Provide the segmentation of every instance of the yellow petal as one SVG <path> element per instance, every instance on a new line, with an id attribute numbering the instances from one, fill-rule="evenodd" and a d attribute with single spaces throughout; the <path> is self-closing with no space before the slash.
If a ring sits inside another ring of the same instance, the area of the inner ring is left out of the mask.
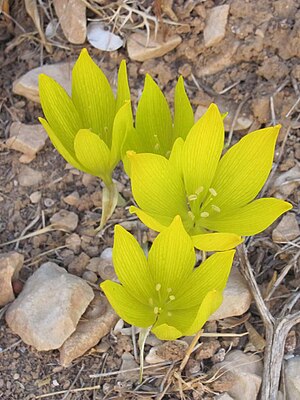
<path id="1" fill-rule="evenodd" d="M 71 155 L 74 152 L 73 145 L 74 138 L 79 129 L 83 127 L 80 117 L 72 101 L 64 89 L 53 79 L 43 74 L 39 75 L 39 94 L 42 108 L 47 121 L 51 128 L 62 144 Z"/>
<path id="2" fill-rule="evenodd" d="M 99 138 L 99 136 L 92 132 L 87 129 L 81 129 L 77 134 L 74 141 L 74 147 L 76 156 L 80 163 L 89 170 L 91 171 L 92 175 L 96 176 L 101 177 L 107 186 L 109 186 L 111 182 L 111 171 L 109 163 L 110 159 L 110 152 L 104 141 Z"/>
<path id="3" fill-rule="evenodd" d="M 200 330 L 211 315 L 219 308 L 222 303 L 223 299 L 222 292 L 214 290 L 208 293 L 205 297 L 199 308 L 197 315 L 194 321 L 190 327 L 183 333 L 188 336 L 196 333 Z"/>
<path id="4" fill-rule="evenodd" d="M 177 215 L 184 217 L 187 213 L 187 207 L 184 186 L 181 178 L 178 174 L 174 174 L 173 165 L 165 158 L 159 155 L 151 154 L 137 154 L 128 152 L 127 155 L 129 156 L 131 165 L 131 181 L 133 196 L 138 205 L 141 209 L 149 214 L 161 215 L 173 218 Z"/>
<path id="5" fill-rule="evenodd" d="M 72 72 L 72 99 L 76 107 L 79 112 L 84 125 L 82 127 L 90 129 L 102 138 L 110 149 L 111 144 L 111 135 L 115 111 L 116 102 L 111 88 L 107 79 L 99 67 L 94 62 L 89 55 L 87 50 L 83 48 Z"/>
<path id="6" fill-rule="evenodd" d="M 236 209 L 223 215 L 216 215 L 205 219 L 203 226 L 209 229 L 224 232 L 230 232 L 238 234 L 236 235 L 247 236 L 254 235 L 264 230 L 275 221 L 278 217 L 292 208 L 292 205 L 282 200 L 274 198 L 263 198 L 254 201 L 247 205 Z"/>
<path id="7" fill-rule="evenodd" d="M 233 233 L 210 233 L 206 234 L 201 234 L 192 236 L 193 243 L 196 248 L 205 251 L 220 251 L 229 250 L 234 248 L 238 245 L 243 242 L 243 239 L 239 236 Z"/>
<path id="8" fill-rule="evenodd" d="M 151 331 L 153 332 L 158 339 L 163 340 L 174 340 L 182 336 L 184 334 L 175 327 L 164 323 L 165 324 L 157 325 L 155 324 Z"/>
<path id="9" fill-rule="evenodd" d="M 187 195 L 191 195 L 198 194 L 198 199 L 193 202 L 195 209 L 199 208 L 200 203 L 207 193 L 210 187 L 220 158 L 224 143 L 224 130 L 222 118 L 216 104 L 211 104 L 207 111 L 190 130 L 183 147 L 183 157 L 182 161 L 184 178 Z M 199 188 L 201 188 L 201 192 L 199 194 Z"/>
<path id="10" fill-rule="evenodd" d="M 146 212 L 134 206 L 130 206 L 129 211 L 132 214 L 136 214 L 141 221 L 149 228 L 155 231 L 160 232 L 170 225 L 172 221 L 172 217 L 166 217 L 158 215 L 146 213 Z"/>
<path id="11" fill-rule="evenodd" d="M 143 251 L 133 235 L 132 235 L 119 225 L 115 225 L 115 232 L 113 252 L 113 260 L 115 271 L 121 283 L 131 295 L 144 304 L 149 305 L 149 298 L 151 298 L 154 291 L 155 284 L 151 281 L 151 277 L 146 258 Z"/>
<path id="12" fill-rule="evenodd" d="M 161 285 L 161 291 L 160 291 L 162 298 L 167 298 L 169 293 L 166 289 L 172 289 L 172 294 L 176 293 L 177 289 L 181 286 L 192 272 L 196 261 L 194 247 L 191 239 L 184 228 L 181 220 L 179 216 L 176 216 L 170 226 L 160 233 L 154 241 L 148 256 L 148 263 L 153 282 Z"/>
<path id="13" fill-rule="evenodd" d="M 225 288 L 232 265 L 233 259 L 235 253 L 234 249 L 229 251 L 219 252 L 215 253 L 211 256 L 197 268 L 193 272 L 190 276 L 182 285 L 176 294 L 176 299 L 169 304 L 169 309 L 173 310 L 184 309 L 184 310 L 199 306 L 204 299 L 208 292 L 216 290 L 222 292 Z"/>
<path id="14" fill-rule="evenodd" d="M 184 87 L 184 81 L 181 75 L 177 83 L 175 88 L 174 111 L 174 138 L 182 137 L 184 140 L 194 124 L 194 113 Z"/>
<path id="15" fill-rule="evenodd" d="M 100 285 L 106 296 L 109 302 L 119 316 L 125 321 L 130 324 L 138 327 L 147 328 L 153 325 L 157 316 L 154 313 L 152 308 L 141 303 L 128 292 L 125 288 L 118 284 L 114 282 L 107 280 Z"/>
<path id="16" fill-rule="evenodd" d="M 238 143 L 228 150 L 219 163 L 212 186 L 217 193 L 213 203 L 220 208 L 222 212 L 228 210 L 245 205 L 255 198 L 261 189 L 267 178 L 272 167 L 275 145 L 280 126 L 266 128 L 252 132 L 241 139 Z"/>
<path id="17" fill-rule="evenodd" d="M 126 139 L 127 134 L 131 131 L 132 127 L 131 108 L 130 102 L 128 100 L 118 111 L 115 117 L 113 125 L 112 137 L 111 154 L 111 162 L 110 160 L 111 169 L 114 169 L 116 165 L 117 165 L 121 158 L 121 154 L 124 143 Z"/>
<path id="18" fill-rule="evenodd" d="M 69 148 L 66 148 L 62 143 L 60 139 L 51 128 L 47 121 L 43 118 L 39 118 L 40 123 L 42 124 L 48 135 L 53 145 L 66 161 L 76 168 L 87 173 L 91 174 L 91 171 L 84 167 L 76 158 L 74 150 L 73 151 Z M 73 145 L 72 148 L 73 150 Z"/>
<path id="19" fill-rule="evenodd" d="M 136 111 L 136 128 L 143 141 L 143 152 L 153 152 L 164 155 L 169 151 L 170 151 L 173 140 L 172 123 L 171 115 L 168 104 L 163 94 L 158 86 L 151 77 L 147 73 L 145 80 L 145 86 Z"/>

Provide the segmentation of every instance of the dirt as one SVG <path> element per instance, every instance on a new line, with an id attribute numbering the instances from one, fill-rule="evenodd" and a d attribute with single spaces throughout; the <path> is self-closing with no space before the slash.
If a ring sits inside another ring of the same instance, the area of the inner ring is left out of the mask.
<path id="1" fill-rule="evenodd" d="M 160 58 L 139 63 L 128 60 L 125 48 L 113 53 L 102 52 L 84 44 L 97 62 L 113 78 L 121 59 L 125 58 L 128 62 L 129 80 L 132 88 L 134 106 L 142 90 L 145 73 L 153 76 L 172 105 L 175 83 L 180 73 L 184 76 L 188 94 L 195 111 L 198 106 L 207 106 L 213 101 L 220 105 L 222 112 L 230 111 L 233 115 L 251 118 L 253 122 L 248 131 L 234 131 L 232 143 L 248 132 L 276 123 L 282 124 L 275 161 L 278 165 L 276 175 L 289 170 L 299 163 L 300 107 L 295 104 L 300 94 L 300 7 L 297 0 L 256 1 L 256 0 L 209 1 L 204 2 L 175 0 L 167 3 L 173 7 L 163 18 L 169 19 L 177 16 L 180 25 L 159 24 L 165 34 L 176 31 L 182 38 L 182 43 L 173 51 Z M 101 182 L 69 167 L 49 142 L 30 165 L 32 169 L 42 172 L 43 183 L 28 188 L 18 185 L 18 174 L 25 166 L 19 162 L 20 154 L 5 147 L 4 143 L 9 135 L 9 128 L 12 122 L 35 123 L 42 112 L 39 105 L 12 93 L 12 83 L 24 73 L 43 64 L 76 59 L 82 47 L 68 43 L 59 28 L 55 37 L 52 54 L 47 53 L 42 46 L 34 24 L 27 14 L 22 0 L 12 2 L 7 14 L 0 14 L 0 194 L 0 243 L 7 242 L 48 225 L 52 215 L 63 208 L 76 212 L 80 219 L 76 231 L 82 242 L 79 254 L 62 247 L 69 235 L 56 230 L 18 242 L 17 249 L 26 257 L 20 278 L 23 283 L 44 261 L 53 261 L 67 268 L 78 256 L 87 260 L 99 255 L 103 249 L 113 245 L 113 224 L 128 220 L 127 206 L 132 203 L 129 181 L 119 167 L 114 176 L 121 183 L 126 206 L 117 208 L 102 236 L 95 236 L 93 230 L 100 218 L 101 194 Z M 119 371 L 122 362 L 121 357 L 124 352 L 134 352 L 131 336 L 108 335 L 88 354 L 75 361 L 69 368 L 59 367 L 58 352 L 38 352 L 25 344 L 6 327 L 2 312 L 0 323 L 0 398 L 4 400 L 34 399 L 41 395 L 58 391 L 64 391 L 51 398 L 68 399 L 145 399 L 156 398 L 163 377 L 169 367 L 159 371 L 151 370 L 144 375 L 149 378 L 140 388 L 137 383 L 118 383 L 115 376 L 92 380 L 89 375 L 101 372 Z M 266 231 L 252 239 L 249 248 L 250 258 L 259 286 L 267 293 L 269 284 L 295 256 L 299 248 L 299 240 L 285 246 L 272 243 L 271 234 L 276 223 Z M 225 37 L 218 45 L 206 48 L 203 43 L 204 22 L 209 9 L 218 4 L 231 4 Z M 298 258 L 268 304 L 275 316 L 300 286 L 300 262 Z M 206 375 L 217 360 L 212 350 L 209 358 L 192 355 L 190 365 L 201 357 L 200 371 L 185 379 L 200 377 L 194 387 L 198 391 L 184 390 L 188 399 L 212 399 L 214 395 L 201 382 L 201 377 Z M 246 337 L 230 339 L 212 339 L 214 349 L 245 348 L 248 341 Z M 286 347 L 286 354 L 300 354 L 300 334 L 297 325 L 289 335 Z M 39 2 L 39 12 L 45 29 L 53 12 L 52 1 Z M 264 327 L 253 304 L 249 321 L 262 336 Z M 299 181 L 296 189 L 285 198 L 293 204 L 295 212 L 299 211 Z M 75 191 L 79 192 L 80 202 L 72 207 L 62 199 Z M 165 394 L 164 399 L 179 399 L 178 385 L 173 384 Z M 28 196 L 39 190 L 42 196 L 39 204 L 33 204 Z M 243 322 L 230 329 L 237 333 L 245 331 Z M 15 249 L 17 244 L 9 244 L 1 247 L 3 252 Z M 131 31 L 124 26 L 122 33 L 126 39 Z M 136 234 L 139 229 L 134 221 L 132 232 Z M 266 195 L 272 192 L 272 181 L 267 188 Z M 219 391 L 226 390 L 226 384 L 217 386 Z M 147 1 L 144 6 L 151 6 L 153 2 Z M 96 18 L 90 10 L 87 16 Z M 219 323 L 213 329 L 223 329 Z M 80 388 L 88 388 L 83 391 L 76 391 Z M 154 16 L 153 8 L 148 11 Z M 294 310 L 300 308 L 296 303 Z"/>

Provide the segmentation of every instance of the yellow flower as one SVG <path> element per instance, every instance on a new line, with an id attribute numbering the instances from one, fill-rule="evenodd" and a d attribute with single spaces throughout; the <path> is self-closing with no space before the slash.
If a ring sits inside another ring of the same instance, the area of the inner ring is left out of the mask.
<path id="1" fill-rule="evenodd" d="M 192 335 L 200 330 L 209 317 L 222 303 L 222 293 L 225 287 L 230 271 L 234 254 L 234 250 L 214 254 L 194 270 L 196 260 L 193 242 L 183 227 L 180 217 L 176 216 L 170 226 L 155 239 L 148 255 L 147 259 L 138 243 L 133 236 L 120 226 L 116 225 L 113 253 L 113 261 L 115 270 L 121 284 L 110 281 L 102 282 L 101 287 L 112 306 L 123 320 L 131 324 L 143 328 L 151 328 L 152 332 L 159 338 L 163 340 L 172 340 L 185 335 Z"/>
<path id="2" fill-rule="evenodd" d="M 101 178 L 106 185 L 103 195 L 103 205 L 101 223 L 102 227 L 113 212 L 117 202 L 118 193 L 115 185 L 112 180 L 112 173 L 121 158 L 121 151 L 128 129 L 132 124 L 132 116 L 125 60 L 121 62 L 118 77 L 118 90 L 116 99 L 107 79 L 99 67 L 93 62 L 86 49 L 83 49 L 72 71 L 72 97 L 68 96 L 64 89 L 53 79 L 43 74 L 39 75 L 39 91 L 42 108 L 46 119 L 39 119 L 55 147 L 65 160 L 76 168 L 90 174 Z"/>
<path id="3" fill-rule="evenodd" d="M 132 206 L 129 211 L 136 214 L 148 227 L 159 232 L 169 226 L 175 216 L 180 215 L 186 230 L 192 237 L 195 247 L 204 250 L 225 250 L 234 247 L 242 241 L 241 237 L 257 234 L 265 229 L 283 213 L 292 208 L 291 204 L 275 198 L 263 198 L 254 200 L 263 186 L 271 170 L 276 140 L 280 126 L 265 128 L 248 134 L 232 147 L 221 157 L 224 144 L 224 130 L 222 117 L 216 105 L 212 104 L 206 113 L 192 128 L 184 141 L 180 137 L 174 144 L 169 160 L 161 155 L 128 153 L 131 165 L 131 180 L 133 196 L 139 208 Z"/>

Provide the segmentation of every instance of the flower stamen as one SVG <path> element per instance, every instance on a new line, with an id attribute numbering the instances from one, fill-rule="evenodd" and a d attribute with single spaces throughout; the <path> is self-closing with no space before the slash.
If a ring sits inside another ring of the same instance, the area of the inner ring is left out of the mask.
<path id="1" fill-rule="evenodd" d="M 218 206 L 214 205 L 211 205 L 211 208 L 215 211 L 219 213 L 220 211 L 221 213 L 221 210 Z"/>
<path id="2" fill-rule="evenodd" d="M 209 217 L 209 213 L 207 212 L 203 212 L 199 215 L 203 218 L 205 218 Z"/>
<path id="3" fill-rule="evenodd" d="M 209 193 L 210 191 L 211 195 L 215 197 L 216 195 L 217 197 L 217 193 L 215 189 L 213 188 L 209 188 Z"/>

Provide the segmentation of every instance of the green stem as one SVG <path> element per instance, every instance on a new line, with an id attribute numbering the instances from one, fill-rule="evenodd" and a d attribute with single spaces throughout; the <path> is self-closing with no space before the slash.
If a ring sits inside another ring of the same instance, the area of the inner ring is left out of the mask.
<path id="1" fill-rule="evenodd" d="M 97 232 L 98 231 L 102 230 L 106 223 L 113 213 L 116 207 L 118 199 L 118 193 L 117 186 L 114 182 L 110 181 L 112 182 L 109 185 L 105 185 L 102 192 L 102 213 L 101 218 L 100 225 L 97 229 Z"/>
<path id="2" fill-rule="evenodd" d="M 139 334 L 139 338 L 138 342 L 140 351 L 140 370 L 139 383 L 142 383 L 143 376 L 144 362 L 144 349 L 146 340 L 152 328 L 152 326 L 148 328 L 142 328 Z"/>

